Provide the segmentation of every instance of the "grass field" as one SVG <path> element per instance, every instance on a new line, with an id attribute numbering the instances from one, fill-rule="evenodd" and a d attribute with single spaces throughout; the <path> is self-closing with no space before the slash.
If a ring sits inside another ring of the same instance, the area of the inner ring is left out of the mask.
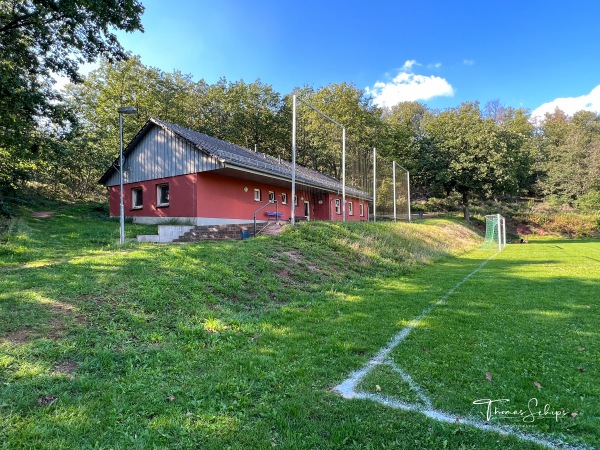
<path id="1" fill-rule="evenodd" d="M 508 246 L 419 321 L 409 335 L 389 355 L 390 364 L 378 367 L 361 381 L 360 390 L 416 404 L 426 395 L 433 408 L 462 418 L 456 423 L 448 423 L 366 399 L 347 400 L 335 392 L 335 387 L 366 364 L 398 332 L 446 294 L 494 252 L 473 250 L 482 242 L 473 232 L 451 221 L 438 220 L 411 224 L 348 225 L 308 224 L 278 236 L 237 242 L 160 246 L 134 243 L 118 249 L 118 222 L 108 220 L 94 206 L 58 207 L 56 215 L 42 219 L 25 217 L 13 226 L 11 235 L 0 247 L 0 448 L 401 448 L 525 449 L 542 448 L 539 444 L 469 426 L 467 420 L 486 420 L 485 406 L 472 404 L 477 399 L 511 399 L 509 404 L 524 409 L 532 398 L 567 413 L 556 421 L 541 417 L 523 424 L 520 416 L 494 414 L 489 421 L 554 441 L 590 449 L 600 446 L 599 331 L 600 283 L 600 242 L 547 240 Z M 143 227 L 127 224 L 128 234 L 146 233 Z M 414 385 L 405 382 L 393 366 L 408 374 Z"/>

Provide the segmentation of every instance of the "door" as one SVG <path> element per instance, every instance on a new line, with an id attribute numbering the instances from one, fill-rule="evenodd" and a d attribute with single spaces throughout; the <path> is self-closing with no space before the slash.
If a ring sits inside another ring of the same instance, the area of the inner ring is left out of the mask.
<path id="1" fill-rule="evenodd" d="M 307 221 L 310 220 L 310 205 L 309 201 L 304 201 L 304 216 L 305 216 Z"/>

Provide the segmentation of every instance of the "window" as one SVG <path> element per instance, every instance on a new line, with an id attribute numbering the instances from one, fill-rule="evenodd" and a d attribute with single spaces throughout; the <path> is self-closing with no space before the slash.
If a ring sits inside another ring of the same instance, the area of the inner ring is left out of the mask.
<path id="1" fill-rule="evenodd" d="M 351 202 L 348 202 L 348 213 L 351 217 L 352 216 L 354 215 L 353 208 L 353 202 L 349 201 Z"/>
<path id="2" fill-rule="evenodd" d="M 275 200 L 275 193 L 273 191 L 269 191 L 269 201 L 274 202 Z"/>
<path id="3" fill-rule="evenodd" d="M 132 209 L 141 209 L 143 206 L 143 192 L 141 187 L 139 188 L 132 188 L 131 193 L 132 191 Z"/>
<path id="4" fill-rule="evenodd" d="M 169 206 L 169 185 L 167 184 L 163 184 L 161 185 L 157 185 L 157 207 L 164 207 Z"/>
<path id="5" fill-rule="evenodd" d="M 364 215 L 364 204 L 360 203 L 359 206 L 359 212 L 361 217 L 365 216 Z"/>
<path id="6" fill-rule="evenodd" d="M 335 208 L 336 214 L 340 214 L 341 212 L 340 199 L 335 199 Z"/>
<path id="7" fill-rule="evenodd" d="M 261 190 L 259 189 L 254 189 L 254 200 L 258 202 L 262 201 L 261 200 Z"/>
<path id="8" fill-rule="evenodd" d="M 283 204 L 287 204 L 287 195 L 286 193 L 282 193 L 281 196 L 281 203 Z"/>
<path id="9" fill-rule="evenodd" d="M 298 197 L 296 196 L 294 196 L 294 206 L 298 206 Z"/>

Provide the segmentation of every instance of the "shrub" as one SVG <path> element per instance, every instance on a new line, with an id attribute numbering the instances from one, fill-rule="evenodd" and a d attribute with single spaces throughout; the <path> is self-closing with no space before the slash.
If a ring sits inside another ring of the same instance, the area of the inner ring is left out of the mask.
<path id="1" fill-rule="evenodd" d="M 592 191 L 584 195 L 580 196 L 576 203 L 577 208 L 582 212 L 592 214 L 600 214 L 600 191 Z"/>
<path id="2" fill-rule="evenodd" d="M 565 236 L 575 238 L 592 237 L 596 237 L 600 236 L 600 216 L 571 213 L 532 213 L 516 216 L 515 220 L 531 228 L 535 233 L 542 234 L 549 234 Z"/>

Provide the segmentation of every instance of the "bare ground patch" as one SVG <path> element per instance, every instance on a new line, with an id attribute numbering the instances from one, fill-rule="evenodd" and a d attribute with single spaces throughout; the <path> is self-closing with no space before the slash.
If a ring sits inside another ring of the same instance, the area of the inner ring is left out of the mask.
<path id="1" fill-rule="evenodd" d="M 31 338 L 33 334 L 32 330 L 26 328 L 22 328 L 8 333 L 5 337 L 0 337 L 0 341 L 4 341 L 13 344 L 17 344 L 22 345 L 28 343 Z"/>
<path id="2" fill-rule="evenodd" d="M 79 365 L 76 361 L 71 360 L 67 360 L 56 364 L 52 369 L 51 372 L 54 375 L 63 375 L 71 379 L 74 379 L 73 373 L 78 369 Z"/>
<path id="3" fill-rule="evenodd" d="M 31 216 L 35 218 L 48 218 L 54 216 L 56 213 L 56 211 L 34 211 L 36 212 L 32 212 Z"/>
<path id="4" fill-rule="evenodd" d="M 284 256 L 285 254 L 289 259 L 289 260 L 297 264 L 302 264 L 312 271 L 317 272 L 321 272 L 321 270 L 315 265 L 307 261 L 305 257 L 301 253 L 294 250 L 289 250 L 291 251 L 283 252 Z"/>

